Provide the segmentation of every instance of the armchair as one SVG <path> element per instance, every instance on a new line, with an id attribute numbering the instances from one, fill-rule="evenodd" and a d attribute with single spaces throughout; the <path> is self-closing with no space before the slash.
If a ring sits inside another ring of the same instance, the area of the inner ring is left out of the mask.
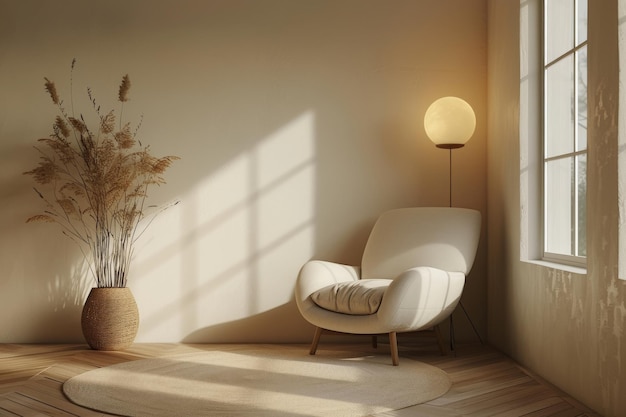
<path id="1" fill-rule="evenodd" d="M 295 295 L 298 308 L 304 319 L 317 327 L 309 354 L 315 354 L 323 330 L 344 333 L 370 335 L 388 334 L 393 366 L 399 365 L 397 333 L 433 329 L 453 312 L 460 300 L 466 277 L 473 264 L 480 236 L 481 216 L 477 210 L 443 207 L 419 207 L 390 210 L 382 214 L 375 223 L 365 247 L 360 267 L 319 260 L 308 261 L 301 269 L 296 282 Z M 439 334 L 440 348 L 444 349 Z"/>

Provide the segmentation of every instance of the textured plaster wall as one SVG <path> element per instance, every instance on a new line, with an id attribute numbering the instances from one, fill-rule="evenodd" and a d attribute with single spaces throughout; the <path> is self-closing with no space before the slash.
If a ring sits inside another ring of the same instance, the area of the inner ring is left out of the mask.
<path id="1" fill-rule="evenodd" d="M 519 30 L 520 12 L 532 2 L 489 1 L 489 63 L 488 188 L 489 324 L 489 341 L 532 370 L 607 417 L 626 415 L 626 350 L 624 344 L 626 321 L 626 282 L 617 277 L 618 229 L 617 168 L 618 56 L 617 33 L 617 1 L 613 1 L 589 2 L 589 73 L 597 74 L 589 79 L 589 145 L 588 164 L 587 233 L 588 263 L 587 274 L 582 275 L 520 261 L 520 176 L 523 172 L 511 168 L 520 166 L 519 127 L 520 72 L 519 47 Z"/>
<path id="2" fill-rule="evenodd" d="M 477 132 L 465 148 L 454 151 L 454 204 L 481 210 L 486 220 L 486 0 L 338 0 L 293 1 L 289 0 L 66 1 L 0 0 L 0 266 L 0 342 L 82 342 L 79 319 L 82 303 L 91 284 L 82 268 L 80 255 L 52 224 L 23 224 L 39 207 L 29 178 L 20 174 L 36 164 L 35 139 L 49 134 L 54 110 L 43 88 L 43 76 L 52 79 L 67 99 L 70 62 L 78 59 L 73 81 L 77 108 L 86 112 L 85 88 L 89 85 L 103 108 L 114 108 L 118 82 L 126 72 L 133 84 L 124 113 L 131 123 L 144 116 L 139 138 L 150 145 L 156 155 L 174 154 L 181 157 L 166 175 L 168 183 L 152 192 L 152 202 L 181 201 L 158 219 L 139 242 L 128 285 L 136 296 L 141 316 L 138 342 L 172 342 L 309 341 L 313 330 L 301 319 L 291 295 L 298 270 L 307 259 L 318 258 L 357 264 L 369 230 L 380 211 L 398 207 L 448 205 L 448 153 L 434 147 L 427 139 L 421 122 L 429 103 L 442 96 L 458 95 L 474 105 L 478 122 Z M 486 335 L 486 243 L 484 239 L 462 300 L 481 332 Z M 458 338 L 475 338 L 461 313 L 457 321 Z"/>

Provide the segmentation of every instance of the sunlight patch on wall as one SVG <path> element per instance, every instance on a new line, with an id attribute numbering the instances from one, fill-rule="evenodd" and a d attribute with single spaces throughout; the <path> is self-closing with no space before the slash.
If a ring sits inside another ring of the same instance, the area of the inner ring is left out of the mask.
<path id="1" fill-rule="evenodd" d="M 142 317 L 137 341 L 180 341 L 192 335 L 194 340 L 203 339 L 202 334 L 211 335 L 211 326 L 233 326 L 252 335 L 264 331 L 257 324 L 263 322 L 263 313 L 292 302 L 294 284 L 300 266 L 312 256 L 314 239 L 312 224 L 314 217 L 315 170 L 314 117 L 313 112 L 305 112 L 215 169 L 207 166 L 207 176 L 180 199 L 180 205 L 160 217 L 154 226 L 164 232 L 143 248 L 138 262 L 141 278 L 136 285 L 143 287 L 138 292 L 144 299 L 138 301 Z"/>

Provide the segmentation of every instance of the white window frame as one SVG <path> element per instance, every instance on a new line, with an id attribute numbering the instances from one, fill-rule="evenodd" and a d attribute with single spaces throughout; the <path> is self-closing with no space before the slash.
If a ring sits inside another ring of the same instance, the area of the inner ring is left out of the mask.
<path id="1" fill-rule="evenodd" d="M 520 260 L 542 266 L 574 273 L 582 275 L 586 274 L 586 258 L 574 259 L 558 256 L 544 257 L 544 205 L 543 192 L 544 188 L 543 175 L 543 134 L 544 130 L 543 121 L 543 53 L 544 49 L 543 42 L 543 15 L 544 11 L 543 0 L 520 0 L 520 99 L 519 122 L 520 158 Z"/>
<path id="2" fill-rule="evenodd" d="M 586 160 L 587 152 L 586 137 L 584 149 L 578 148 L 579 138 L 578 120 L 579 115 L 578 82 L 580 76 L 578 62 L 582 52 L 587 50 L 588 41 L 586 35 L 583 41 L 578 41 L 578 25 L 579 21 L 578 10 L 578 2 L 587 0 L 572 0 L 572 16 L 573 20 L 572 25 L 574 44 L 570 48 L 554 58 L 548 58 L 546 36 L 549 31 L 547 19 L 547 5 L 550 0 L 544 0 L 542 7 L 542 131 L 541 139 L 542 145 L 542 206 L 543 214 L 542 219 L 543 251 L 542 260 L 550 262 L 565 264 L 581 267 L 586 267 L 586 254 L 579 254 L 579 239 L 586 237 L 586 230 L 579 230 L 581 214 L 586 217 L 586 213 L 582 213 L 578 203 L 580 200 L 578 182 L 580 175 L 578 160 L 583 156 Z M 547 73 L 550 68 L 562 63 L 569 58 L 572 62 L 573 82 L 571 88 L 574 92 L 574 107 L 573 112 L 574 124 L 572 128 L 573 142 L 571 151 L 561 152 L 554 154 L 548 155 L 548 113 L 547 102 L 548 98 Z M 560 161 L 572 160 L 573 166 L 572 182 L 569 195 L 570 201 L 570 236 L 566 238 L 570 247 L 570 253 L 562 253 L 552 252 L 548 249 L 549 229 L 549 215 L 548 180 L 547 166 L 549 162 Z"/>

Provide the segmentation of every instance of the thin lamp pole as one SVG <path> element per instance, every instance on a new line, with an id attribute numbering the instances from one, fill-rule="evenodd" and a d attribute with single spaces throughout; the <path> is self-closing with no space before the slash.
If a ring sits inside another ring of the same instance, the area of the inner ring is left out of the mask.
<path id="1" fill-rule="evenodd" d="M 449 207 L 452 207 L 452 148 L 449 148 Z"/>
<path id="2" fill-rule="evenodd" d="M 436 147 L 450 150 L 449 151 L 449 206 L 452 207 L 452 150 L 463 147 L 465 144 L 437 144 Z M 463 312 L 470 323 L 481 344 L 485 344 L 482 339 L 474 324 L 466 310 L 461 300 L 459 300 L 459 304 Z M 454 326 L 452 314 L 449 316 L 450 326 L 450 347 L 452 351 L 456 354 L 455 347 L 455 343 Z"/>
<path id="3" fill-rule="evenodd" d="M 449 206 L 452 207 L 452 150 L 460 148 L 464 146 L 464 144 L 452 143 L 448 144 L 436 144 L 436 147 L 449 150 Z"/>

